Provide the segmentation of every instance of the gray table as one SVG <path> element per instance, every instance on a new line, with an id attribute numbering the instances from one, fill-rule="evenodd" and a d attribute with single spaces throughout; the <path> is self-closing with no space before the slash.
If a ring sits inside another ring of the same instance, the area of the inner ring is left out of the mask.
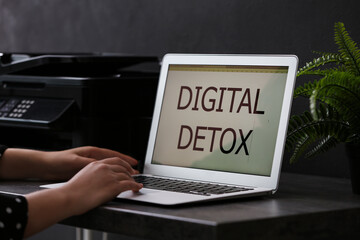
<path id="1" fill-rule="evenodd" d="M 360 239 L 360 196 L 352 194 L 349 179 L 341 179 L 283 173 L 281 178 L 279 191 L 272 197 L 259 197 L 248 199 L 232 200 L 178 207 L 164 207 L 126 202 L 111 202 L 95 209 L 83 215 L 72 217 L 60 223 L 64 224 L 84 228 L 148 239 L 204 239 L 208 240 L 215 239 L 225 240 L 230 239 Z M 39 190 L 39 182 L 22 182 L 6 181 L 0 183 L 0 191 L 24 194 Z"/>

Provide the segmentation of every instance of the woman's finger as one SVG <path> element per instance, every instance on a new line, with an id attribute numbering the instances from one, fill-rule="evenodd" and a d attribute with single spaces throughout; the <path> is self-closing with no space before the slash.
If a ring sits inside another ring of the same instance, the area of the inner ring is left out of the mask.
<path id="1" fill-rule="evenodd" d="M 126 191 L 131 190 L 135 192 L 139 191 L 143 186 L 143 184 L 135 182 L 136 181 L 126 180 L 121 180 L 119 184 L 120 188 L 120 192 L 122 192 Z"/>
<path id="2" fill-rule="evenodd" d="M 137 164 L 138 162 L 137 160 L 127 155 L 109 149 L 88 146 L 86 147 L 80 147 L 75 150 L 81 155 L 85 157 L 93 158 L 97 160 L 99 160 L 107 158 L 117 157 L 125 161 L 131 165 L 133 166 Z"/>
<path id="3" fill-rule="evenodd" d="M 115 172 L 116 176 L 116 179 L 120 181 L 125 180 L 127 180 L 134 181 L 134 180 L 131 175 L 127 172 Z"/>
<path id="4" fill-rule="evenodd" d="M 101 160 L 99 160 L 103 163 L 115 166 L 120 166 L 124 168 L 131 174 L 133 174 L 135 172 L 133 168 L 132 168 L 130 164 L 117 157 L 112 157 L 114 158 L 109 158 Z"/>

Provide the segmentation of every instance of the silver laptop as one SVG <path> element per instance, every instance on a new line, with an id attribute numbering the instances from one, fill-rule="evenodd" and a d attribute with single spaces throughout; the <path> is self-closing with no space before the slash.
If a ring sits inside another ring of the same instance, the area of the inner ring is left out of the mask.
<path id="1" fill-rule="evenodd" d="M 245 55 L 167 54 L 163 59 L 151 129 L 150 133 L 143 174 L 134 177 L 136 181 L 143 182 L 144 188 L 137 193 L 127 191 L 120 194 L 117 198 L 165 205 L 173 205 L 205 201 L 270 194 L 274 194 L 277 190 L 286 135 L 291 106 L 298 60 L 294 55 Z"/>

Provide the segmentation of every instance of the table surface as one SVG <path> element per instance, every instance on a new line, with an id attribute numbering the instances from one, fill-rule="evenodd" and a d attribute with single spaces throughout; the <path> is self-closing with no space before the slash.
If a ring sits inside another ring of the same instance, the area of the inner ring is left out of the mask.
<path id="1" fill-rule="evenodd" d="M 342 179 L 286 173 L 282 173 L 278 192 L 274 196 L 255 197 L 244 199 L 236 199 L 173 207 L 164 207 L 153 205 L 136 203 L 125 201 L 112 201 L 80 216 L 75 216 L 60 222 L 63 224 L 90 229 L 136 237 L 150 239 L 239 239 L 244 236 L 248 239 L 327 239 L 333 238 L 340 239 L 360 239 L 360 196 L 352 193 L 350 179 Z M 20 194 L 24 194 L 40 190 L 39 185 L 45 182 L 27 181 L 0 181 L 0 191 Z"/>

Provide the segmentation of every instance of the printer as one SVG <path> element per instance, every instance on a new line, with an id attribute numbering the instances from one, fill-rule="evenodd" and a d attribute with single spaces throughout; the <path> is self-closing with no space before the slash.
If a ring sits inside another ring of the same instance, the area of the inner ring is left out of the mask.
<path id="1" fill-rule="evenodd" d="M 42 150 L 59 150 L 81 146 L 90 145 L 108 148 L 131 155 L 140 160 L 144 159 L 155 99 L 160 66 L 158 58 L 153 57 L 126 56 L 114 54 L 44 54 L 2 53 L 0 64 L 0 143 L 13 147 L 37 149 Z"/>

